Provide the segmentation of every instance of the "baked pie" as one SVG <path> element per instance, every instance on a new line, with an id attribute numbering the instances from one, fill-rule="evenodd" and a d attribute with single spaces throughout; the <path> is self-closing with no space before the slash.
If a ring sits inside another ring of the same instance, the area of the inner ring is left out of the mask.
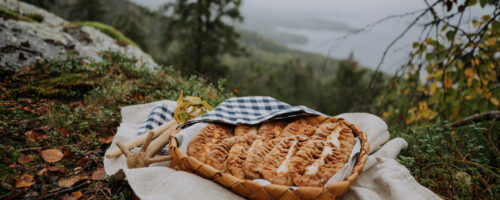
<path id="1" fill-rule="evenodd" d="M 199 134 L 193 138 L 188 146 L 188 155 L 213 167 L 223 173 L 229 173 L 240 179 L 265 179 L 274 184 L 293 186 L 310 186 L 318 187 L 322 186 L 336 173 L 343 168 L 348 160 L 355 143 L 355 134 L 351 127 L 344 123 L 342 119 L 336 120 L 330 120 L 324 117 L 304 117 L 290 121 L 283 120 L 279 121 L 266 122 L 256 126 L 238 125 L 233 128 L 226 125 L 211 124 L 201 130 Z"/>

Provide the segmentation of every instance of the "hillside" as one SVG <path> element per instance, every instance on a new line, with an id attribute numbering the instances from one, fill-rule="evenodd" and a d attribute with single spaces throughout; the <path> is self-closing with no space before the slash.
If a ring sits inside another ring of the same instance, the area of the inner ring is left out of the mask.
<path id="1" fill-rule="evenodd" d="M 133 3 L 126 0 L 92 1 L 87 1 L 71 0 L 67 1 L 61 0 L 52 0 L 50 4 L 36 1 L 24 0 L 41 6 L 49 11 L 72 21 L 98 21 L 113 26 L 137 43 L 158 62 L 165 65 L 169 65 L 168 56 L 172 50 L 168 45 L 176 43 L 164 37 L 163 29 L 169 19 L 165 16 L 160 15 L 148 9 Z M 289 59 L 300 59 L 317 70 L 323 70 L 327 68 L 328 72 L 333 72 L 338 64 L 338 60 L 329 58 L 328 65 L 325 65 L 327 58 L 318 54 L 304 52 L 287 48 L 283 45 L 248 30 L 240 29 L 239 30 L 241 36 L 240 40 L 243 46 L 248 49 L 249 54 L 243 58 L 231 58 L 234 59 L 252 60 L 261 64 L 271 66 L 284 65 Z M 94 14 L 92 18 L 87 16 L 90 12 Z M 318 71 L 318 74 L 324 74 L 323 71 Z M 75 12 L 79 13 L 78 16 Z"/>
<path id="2" fill-rule="evenodd" d="M 122 106 L 146 103 L 164 99 L 176 99 L 182 89 L 185 95 L 196 95 L 208 100 L 214 106 L 232 95 L 225 93 L 222 85 L 213 85 L 201 78 L 193 76 L 189 79 L 181 77 L 179 72 L 170 67 L 159 66 L 145 53 L 133 45 L 124 43 L 118 38 L 110 37 L 122 34 L 109 27 L 99 24 L 75 25 L 39 8 L 12 0 L 0 0 L 0 92 L 0 158 L 0 199 L 134 199 L 135 195 L 126 181 L 119 178 L 106 176 L 103 167 L 103 155 L 113 138 L 120 123 L 120 110 Z"/>

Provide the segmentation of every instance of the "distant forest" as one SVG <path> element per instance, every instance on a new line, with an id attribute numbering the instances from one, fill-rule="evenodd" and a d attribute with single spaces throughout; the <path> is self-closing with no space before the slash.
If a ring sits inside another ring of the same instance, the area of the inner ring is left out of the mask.
<path id="1" fill-rule="evenodd" d="M 344 60 L 335 59 L 312 53 L 305 52 L 288 48 L 270 39 L 256 33 L 239 28 L 227 27 L 212 38 L 202 38 L 206 36 L 199 34 L 201 46 L 207 49 L 204 54 L 205 59 L 190 51 L 197 43 L 190 43 L 196 31 L 178 31 L 184 27 L 174 27 L 176 20 L 191 20 L 177 16 L 160 14 L 125 0 L 51 0 L 45 1 L 25 0 L 71 21 L 97 21 L 114 27 L 132 40 L 162 65 L 171 66 L 180 70 L 184 76 L 198 75 L 213 81 L 223 79 L 227 88 L 233 91 L 236 96 L 267 95 L 295 105 L 305 105 L 331 115 L 352 111 L 368 111 L 371 103 L 377 95 L 379 91 L 367 87 L 372 71 L 361 66 L 351 57 Z M 226 39 L 222 39 L 212 47 L 207 47 L 206 41 L 216 40 L 229 33 L 231 28 L 235 30 L 234 38 L 237 42 L 236 47 L 227 51 L 216 51 Z M 189 63 L 199 57 L 199 63 Z M 237 12 L 239 20 L 245 20 Z M 177 24 L 190 24 L 183 21 Z"/>

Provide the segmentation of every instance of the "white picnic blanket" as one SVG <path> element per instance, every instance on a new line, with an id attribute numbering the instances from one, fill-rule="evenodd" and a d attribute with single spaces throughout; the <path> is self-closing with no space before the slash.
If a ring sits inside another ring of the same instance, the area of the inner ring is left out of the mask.
<path id="1" fill-rule="evenodd" d="M 440 199 L 440 197 L 418 183 L 404 166 L 394 160 L 401 150 L 407 147 L 407 142 L 401 138 L 396 138 L 389 141 L 389 135 L 388 128 L 385 122 L 377 116 L 366 113 L 345 113 L 337 116 L 345 119 L 355 124 L 367 133 L 370 149 L 370 154 L 363 170 L 355 184 L 343 195 L 340 199 L 368 199 L 372 200 L 383 199 Z M 208 200 L 243 199 L 243 198 L 216 183 L 193 174 L 168 168 L 168 162 L 160 163 L 146 168 L 132 169 L 127 169 L 124 156 L 112 159 L 104 158 L 104 167 L 107 174 L 119 176 L 124 175 L 137 196 L 142 199 L 204 199 Z M 146 104 L 123 107 L 121 112 L 122 121 L 108 151 L 116 148 L 116 141 L 126 142 L 136 137 L 140 126 L 153 107 L 165 103 L 175 107 L 175 101 L 165 100 Z"/>

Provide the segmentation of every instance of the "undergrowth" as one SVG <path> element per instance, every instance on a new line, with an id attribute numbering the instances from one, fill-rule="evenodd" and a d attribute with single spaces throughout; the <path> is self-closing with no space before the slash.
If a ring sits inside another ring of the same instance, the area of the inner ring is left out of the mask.
<path id="1" fill-rule="evenodd" d="M 210 104 L 215 105 L 233 94 L 220 92 L 225 90 L 221 82 L 216 86 L 196 76 L 184 78 L 171 67 L 158 67 L 153 70 L 147 66 L 137 66 L 135 61 L 117 53 L 109 52 L 102 54 L 103 62 L 87 62 L 73 55 L 66 56 L 67 58 L 50 60 L 23 67 L 10 65 L 0 66 L 0 91 L 0 138 L 0 156 L 2 160 L 0 164 L 0 199 L 8 198 L 49 198 L 59 198 L 80 190 L 86 198 L 129 199 L 133 197 L 133 193 L 126 182 L 107 178 L 96 181 L 81 181 L 67 191 L 58 186 L 58 180 L 77 175 L 91 176 L 94 171 L 103 167 L 102 160 L 105 151 L 120 122 L 120 107 L 128 105 L 144 103 L 165 99 L 177 99 L 181 89 L 187 95 L 195 95 L 207 100 Z M 46 163 L 40 156 L 40 151 L 50 148 L 60 149 L 64 154 L 64 159 L 55 163 Z M 34 176 L 35 184 L 29 187 L 16 187 L 16 179 L 24 174 Z M 31 162 L 22 163 L 22 157 L 30 156 L 35 159 Z"/>
<path id="2" fill-rule="evenodd" d="M 500 193 L 500 153 L 498 146 L 500 139 L 499 135 L 500 131 L 500 123 L 494 121 L 490 122 L 485 122 L 475 123 L 456 128 L 450 128 L 449 124 L 437 122 L 433 124 L 424 126 L 415 126 L 408 128 L 399 127 L 395 126 L 391 128 L 392 137 L 402 137 L 408 142 L 409 146 L 406 150 L 402 151 L 397 160 L 408 168 L 417 181 L 441 196 L 447 199 L 496 199 Z"/>

